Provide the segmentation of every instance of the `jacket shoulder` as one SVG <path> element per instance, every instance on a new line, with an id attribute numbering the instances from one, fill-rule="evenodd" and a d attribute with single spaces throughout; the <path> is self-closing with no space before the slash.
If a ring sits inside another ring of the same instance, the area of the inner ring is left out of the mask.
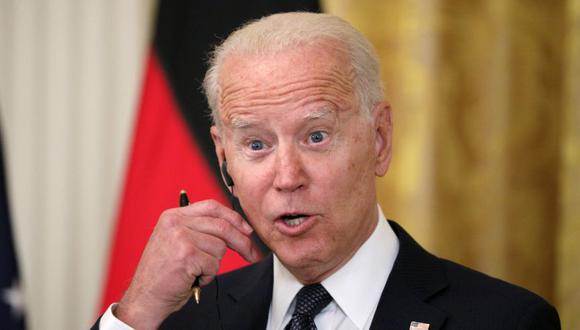
<path id="1" fill-rule="evenodd" d="M 451 312 L 449 322 L 453 323 L 457 322 L 468 328 L 470 324 L 486 324 L 488 328 L 499 329 L 508 327 L 512 329 L 560 329 L 560 322 L 556 309 L 540 296 L 528 290 L 445 259 L 439 259 L 447 274 L 448 286 L 444 291 L 432 298 L 432 303 L 443 309 Z"/>
<path id="2" fill-rule="evenodd" d="M 388 221 L 399 240 L 400 246 L 398 255 L 386 287 L 406 288 L 400 292 L 410 292 L 420 301 L 424 302 L 446 316 L 443 329 L 560 329 L 559 317 L 555 308 L 539 296 L 525 289 L 479 272 L 451 261 L 439 258 L 423 249 L 397 222 Z M 384 294 L 385 301 L 389 301 L 391 307 L 397 307 L 405 297 L 400 294 L 395 302 Z M 414 310 L 417 306 L 406 306 L 408 310 Z"/>

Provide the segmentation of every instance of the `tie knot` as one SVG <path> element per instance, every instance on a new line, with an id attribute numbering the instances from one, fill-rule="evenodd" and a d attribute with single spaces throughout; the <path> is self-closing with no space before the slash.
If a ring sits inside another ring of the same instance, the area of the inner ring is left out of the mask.
<path id="1" fill-rule="evenodd" d="M 319 284 L 314 284 L 305 286 L 301 288 L 297 295 L 296 300 L 295 314 L 299 314 L 311 316 L 315 316 L 317 314 L 327 305 L 332 301 L 332 297 L 322 285 L 318 283 Z"/>

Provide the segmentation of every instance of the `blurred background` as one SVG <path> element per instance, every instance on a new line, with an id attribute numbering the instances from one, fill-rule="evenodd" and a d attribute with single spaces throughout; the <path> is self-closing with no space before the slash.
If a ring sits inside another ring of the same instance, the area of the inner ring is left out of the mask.
<path id="1" fill-rule="evenodd" d="M 240 22 L 225 23 L 241 11 L 261 7 L 253 14 L 292 9 L 293 1 L 268 10 L 277 1 L 244 2 L 242 9 L 218 3 L 207 16 L 204 5 L 184 5 L 194 16 L 172 4 L 163 7 L 155 0 L 93 1 L 87 0 L 0 0 L 0 123 L 9 214 L 3 211 L 0 258 L 12 254 L 8 242 L 13 239 L 20 280 L 10 259 L 2 260 L 3 274 L 10 270 L 10 281 L 0 283 L 0 304 L 13 320 L 25 316 L 27 329 L 87 329 L 99 314 L 125 288 L 158 213 L 137 219 L 144 206 L 132 199 L 157 202 L 155 180 L 166 181 L 155 173 L 172 170 L 157 159 L 189 164 L 173 157 L 182 151 L 165 148 L 163 143 L 176 145 L 166 137 L 184 128 L 193 142 L 184 146 L 196 152 L 191 161 L 214 182 L 201 185 L 198 177 L 190 177 L 191 186 L 205 187 L 195 196 L 224 198 L 215 172 L 204 109 L 192 108 L 188 95 L 199 95 L 200 77 L 184 78 L 180 65 L 168 61 L 176 58 L 203 68 L 205 56 L 189 56 L 188 45 L 198 42 L 193 32 L 200 31 L 214 38 L 203 43 L 214 43 Z M 380 202 L 387 216 L 400 222 L 422 245 L 434 253 L 532 290 L 554 304 L 559 310 L 564 329 L 580 329 L 580 45 L 580 0 L 491 0 L 481 1 L 439 0 L 325 0 L 313 6 L 344 18 L 369 37 L 380 55 L 387 96 L 394 110 L 395 139 L 393 163 L 386 177 L 378 179 Z M 155 131 L 168 118 L 177 122 L 182 115 L 186 125 L 164 131 Z M 159 209 L 176 206 L 179 186 L 169 186 L 171 202 L 159 202 Z M 140 227 L 141 240 L 122 238 Z M 200 18 L 195 29 L 179 20 Z M 152 143 L 138 143 L 148 129 Z M 180 109 L 164 117 L 163 106 Z M 172 91 L 155 94 L 162 82 Z M 224 23 L 226 27 L 214 33 L 213 26 Z M 175 101 L 162 98 L 175 92 Z M 179 185 L 181 177 L 171 177 Z M 131 175 L 140 169 L 141 176 Z"/>

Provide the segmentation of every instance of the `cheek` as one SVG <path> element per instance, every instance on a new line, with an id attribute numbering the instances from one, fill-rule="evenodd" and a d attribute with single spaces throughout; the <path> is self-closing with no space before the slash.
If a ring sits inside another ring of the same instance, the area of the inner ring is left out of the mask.
<path id="1" fill-rule="evenodd" d="M 336 193 L 341 194 L 336 198 L 341 200 L 340 204 L 353 208 L 358 208 L 360 203 L 372 198 L 374 193 L 374 180 L 375 180 L 372 148 L 367 140 L 361 137 L 353 138 L 353 143 L 350 147 L 349 151 L 344 154 L 349 155 L 342 159 L 342 165 L 337 168 L 335 173 L 328 173 L 335 178 L 336 189 Z"/>
<path id="2" fill-rule="evenodd" d="M 272 182 L 270 172 L 261 165 L 252 165 L 237 172 L 234 190 L 236 196 L 239 200 L 242 207 L 251 222 L 255 223 L 254 219 L 258 219 L 261 213 L 262 202 L 270 187 Z"/>
<path id="3" fill-rule="evenodd" d="M 373 146 L 368 138 L 362 133 L 358 134 L 353 138 L 352 143 L 349 147 L 350 152 L 345 153 L 350 156 L 347 157 L 346 176 L 351 178 L 354 182 L 361 182 L 355 186 L 360 186 L 364 181 L 359 180 L 367 180 L 371 177 L 374 181 L 374 165 L 373 167 L 374 159 Z"/>
<path id="4" fill-rule="evenodd" d="M 341 209 L 341 212 L 352 207 L 353 203 L 358 204 L 359 199 L 368 199 L 368 187 L 373 185 L 368 182 L 374 180 L 374 176 L 369 174 L 368 162 L 361 162 L 360 157 L 349 157 L 338 158 L 331 160 L 319 170 L 319 179 L 317 184 L 315 181 L 311 188 L 316 190 L 318 193 L 323 195 L 321 201 L 331 202 L 333 209 Z"/>

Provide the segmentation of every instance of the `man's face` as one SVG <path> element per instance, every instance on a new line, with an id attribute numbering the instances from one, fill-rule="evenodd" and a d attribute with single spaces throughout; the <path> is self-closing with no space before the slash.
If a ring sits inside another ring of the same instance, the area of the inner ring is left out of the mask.
<path id="1" fill-rule="evenodd" d="M 276 53 L 257 55 L 232 55 L 223 63 L 219 83 L 222 91 L 219 100 L 221 128 L 211 127 L 219 159 L 227 159 L 229 172 L 235 182 L 234 191 L 254 229 L 288 269 L 303 282 L 318 282 L 331 274 L 347 261 L 375 229 L 377 215 L 374 176 L 386 173 L 390 156 L 390 116 L 388 106 L 384 104 L 376 106 L 369 117 L 360 110 L 355 96 L 353 81 L 354 75 L 345 54 L 329 41 L 309 46 L 302 46 Z"/>

